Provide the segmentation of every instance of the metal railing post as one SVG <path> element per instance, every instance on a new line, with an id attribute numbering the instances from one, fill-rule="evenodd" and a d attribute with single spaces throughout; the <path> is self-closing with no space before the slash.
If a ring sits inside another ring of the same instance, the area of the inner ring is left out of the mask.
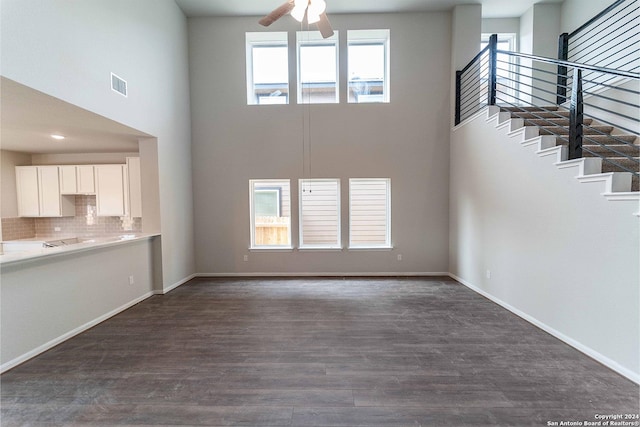
<path id="1" fill-rule="evenodd" d="M 497 34 L 491 34 L 489 41 L 489 76 L 488 99 L 488 105 L 496 105 L 497 78 Z"/>
<path id="2" fill-rule="evenodd" d="M 570 160 L 580 158 L 582 157 L 583 124 L 583 105 L 582 82 L 582 69 L 574 68 L 571 94 L 570 109 L 569 143 L 568 157 Z"/>
<path id="3" fill-rule="evenodd" d="M 567 93 L 566 87 L 567 83 L 567 73 L 568 71 L 566 66 L 559 65 L 557 68 L 557 102 L 556 100 L 557 105 L 560 105 L 567 101 L 566 95 Z M 558 59 L 564 61 L 568 61 L 568 51 L 569 33 L 564 33 L 559 36 L 558 43 Z"/>
<path id="4" fill-rule="evenodd" d="M 461 83 L 463 71 L 456 71 L 455 82 L 455 125 L 459 124 L 461 120 Z"/>

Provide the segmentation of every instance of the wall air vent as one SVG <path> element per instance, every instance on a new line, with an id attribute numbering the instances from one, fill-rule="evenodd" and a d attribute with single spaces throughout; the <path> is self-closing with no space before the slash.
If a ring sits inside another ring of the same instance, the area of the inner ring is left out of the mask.
<path id="1" fill-rule="evenodd" d="M 113 73 L 111 73 L 111 86 L 112 90 L 113 90 L 126 97 L 127 97 L 127 82 L 123 79 Z"/>

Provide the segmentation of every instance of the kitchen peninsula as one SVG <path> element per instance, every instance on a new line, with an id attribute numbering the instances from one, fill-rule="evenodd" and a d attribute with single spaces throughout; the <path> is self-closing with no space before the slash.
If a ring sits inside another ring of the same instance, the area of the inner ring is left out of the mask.
<path id="1" fill-rule="evenodd" d="M 161 292 L 161 236 L 152 227 L 150 232 L 143 228 L 142 196 L 140 189 L 140 172 L 139 159 L 134 153 L 84 156 L 90 160 L 79 163 L 38 164 L 32 161 L 36 157 L 2 150 L 3 186 L 2 250 L 0 254 L 1 290 L 1 315 L 0 372 L 5 371 L 80 333 L 151 296 Z"/>

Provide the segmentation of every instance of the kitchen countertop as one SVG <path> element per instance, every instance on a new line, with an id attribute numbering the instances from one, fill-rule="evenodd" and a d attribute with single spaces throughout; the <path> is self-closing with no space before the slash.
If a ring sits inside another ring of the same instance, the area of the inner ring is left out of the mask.
<path id="1" fill-rule="evenodd" d="M 35 237 L 19 239 L 2 241 L 2 243 L 15 243 L 42 242 L 63 240 L 70 239 L 74 239 L 76 238 L 84 240 L 94 238 L 92 237 L 79 237 L 75 235 L 67 234 L 63 234 L 59 235 L 40 235 Z"/>
<path id="2" fill-rule="evenodd" d="M 54 241 L 77 238 L 80 242 L 56 247 L 46 248 L 41 248 L 29 250 L 4 253 L 0 255 L 0 265 L 4 266 L 7 265 L 33 261 L 90 250 L 111 246 L 120 245 L 152 238 L 160 235 L 160 233 L 140 233 L 130 234 L 122 233 L 124 234 L 99 236 L 74 236 L 70 235 L 40 236 L 32 238 L 8 241 L 2 243 L 34 243 L 39 242 Z"/>

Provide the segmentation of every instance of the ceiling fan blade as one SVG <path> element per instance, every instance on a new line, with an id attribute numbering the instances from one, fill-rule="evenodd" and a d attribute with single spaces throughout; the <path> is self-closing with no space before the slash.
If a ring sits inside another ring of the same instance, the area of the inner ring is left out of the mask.
<path id="1" fill-rule="evenodd" d="M 324 39 L 328 38 L 335 34 L 326 14 L 322 13 L 320 16 L 320 20 L 316 23 L 317 27 L 321 34 Z"/>
<path id="2" fill-rule="evenodd" d="M 294 1 L 290 0 L 278 7 L 270 13 L 259 20 L 259 24 L 264 26 L 268 26 L 282 17 L 286 15 L 291 12 L 294 7 Z"/>

